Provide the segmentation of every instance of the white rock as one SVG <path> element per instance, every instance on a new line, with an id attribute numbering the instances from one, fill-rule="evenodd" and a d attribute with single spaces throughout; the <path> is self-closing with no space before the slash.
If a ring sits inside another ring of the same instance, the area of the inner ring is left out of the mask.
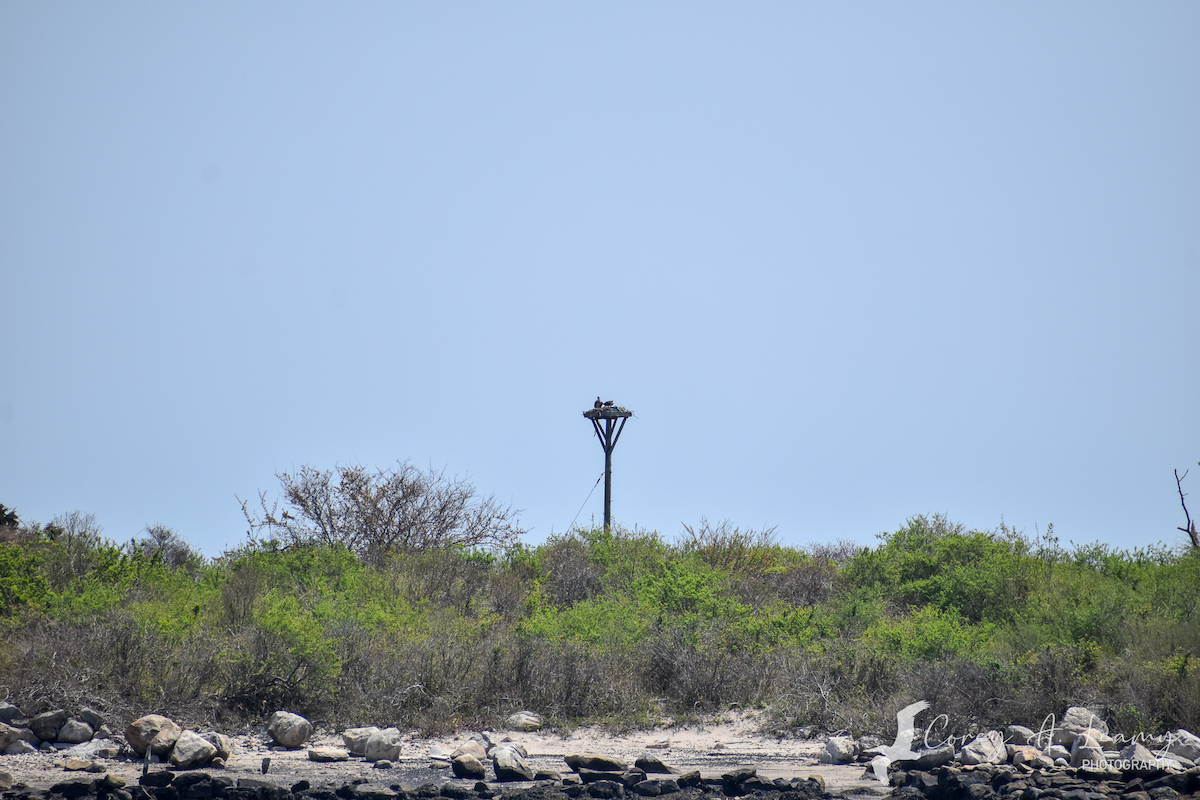
<path id="1" fill-rule="evenodd" d="M 1086 766 L 1093 769 L 1106 769 L 1107 763 L 1102 748 L 1094 738 L 1086 733 L 1081 733 L 1076 738 L 1071 749 L 1070 766 L 1075 767 Z"/>
<path id="2" fill-rule="evenodd" d="M 142 717 L 130 723 L 125 732 L 125 739 L 140 757 L 149 748 L 152 754 L 161 758 L 166 756 L 182 732 L 182 728 L 175 722 L 161 715 L 151 714 Z"/>
<path id="3" fill-rule="evenodd" d="M 1069 760 L 1070 756 L 1070 751 L 1065 747 L 1061 745 L 1050 745 L 1045 751 L 1044 755 L 1053 761 L 1057 761 L 1059 759 Z"/>
<path id="4" fill-rule="evenodd" d="M 301 716 L 287 711 L 277 711 L 268 722 L 267 731 L 273 740 L 283 747 L 290 749 L 298 749 L 306 742 L 312 730 L 311 722 Z"/>
<path id="5" fill-rule="evenodd" d="M 338 762 L 348 760 L 350 754 L 345 750 L 341 748 L 326 746 L 309 747 L 308 754 L 309 760 L 316 762 Z"/>
<path id="6" fill-rule="evenodd" d="M 849 737 L 836 736 L 829 738 L 825 747 L 819 755 L 818 760 L 821 763 L 836 764 L 849 763 L 856 758 L 856 747 L 853 739 Z"/>
<path id="7" fill-rule="evenodd" d="M 370 736 L 364 749 L 364 755 L 367 761 L 376 761 L 383 760 L 394 761 L 399 758 L 402 742 L 402 733 L 396 728 L 390 727 L 381 730 Z"/>
<path id="8" fill-rule="evenodd" d="M 373 726 L 346 729 L 342 733 L 342 737 L 345 745 L 350 752 L 354 755 L 361 756 L 365 754 L 367 741 L 375 734 L 381 730 L 377 727 Z"/>
<path id="9" fill-rule="evenodd" d="M 185 730 L 179 736 L 170 754 L 170 763 L 178 769 L 193 769 L 207 764 L 217 753 L 217 748 L 194 731 Z"/>
<path id="10" fill-rule="evenodd" d="M 994 764 L 1005 763 L 1008 755 L 1003 737 L 997 730 L 990 730 L 979 734 L 972 742 L 963 747 L 961 759 L 963 764 L 969 765 L 989 763 Z"/>
<path id="11" fill-rule="evenodd" d="M 57 741 L 64 743 L 77 744 L 89 741 L 93 738 L 94 732 L 93 728 L 85 722 L 74 719 L 68 719 L 58 731 Z"/>
<path id="12" fill-rule="evenodd" d="M 476 739 L 471 739 L 459 746 L 448 755 L 451 760 L 455 759 L 462 755 L 470 755 L 482 762 L 487 756 L 487 751 L 482 743 Z"/>
<path id="13" fill-rule="evenodd" d="M 1170 734 L 1164 748 L 1169 752 L 1193 762 L 1200 761 L 1200 737 L 1184 729 L 1178 729 Z"/>
<path id="14" fill-rule="evenodd" d="M 536 713 L 529 711 L 520 711 L 509 716 L 505 721 L 504 725 L 508 730 L 525 731 L 535 731 L 540 729 L 543 724 L 542 718 Z"/>
<path id="15" fill-rule="evenodd" d="M 1077 733 L 1089 728 L 1097 730 L 1104 734 L 1109 733 L 1107 725 L 1096 713 L 1084 707 L 1075 706 L 1067 709 L 1058 727 L 1070 729 Z"/>
<path id="16" fill-rule="evenodd" d="M 500 744 L 492 750 L 491 756 L 497 781 L 522 781 L 532 780 L 535 773 L 515 749 Z"/>
<path id="17" fill-rule="evenodd" d="M 227 760 L 232 754 L 232 741 L 230 737 L 216 731 L 204 731 L 199 734 L 203 739 L 207 741 L 215 747 L 217 751 L 214 757 Z"/>
<path id="18" fill-rule="evenodd" d="M 1014 724 L 1008 726 L 1005 730 L 1005 735 L 1006 739 L 1010 744 L 1017 745 L 1027 745 L 1031 743 L 1037 734 L 1029 728 L 1024 726 Z"/>
<path id="19" fill-rule="evenodd" d="M 1151 751 L 1139 742 L 1133 742 L 1125 747 L 1119 754 L 1119 758 L 1123 761 L 1129 762 L 1129 767 L 1133 769 L 1143 769 L 1147 770 L 1155 768 L 1156 757 Z M 1125 768 L 1124 764 L 1121 768 Z"/>

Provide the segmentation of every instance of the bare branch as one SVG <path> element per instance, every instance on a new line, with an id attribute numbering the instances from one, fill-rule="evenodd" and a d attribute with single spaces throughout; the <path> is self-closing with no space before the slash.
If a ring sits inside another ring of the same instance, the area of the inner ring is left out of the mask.
<path id="1" fill-rule="evenodd" d="M 516 510 L 502 505 L 495 497 L 477 498 L 474 486 L 466 479 L 446 477 L 444 471 L 423 471 L 406 462 L 399 462 L 396 467 L 371 471 L 360 465 L 347 465 L 324 471 L 305 465 L 296 473 L 278 473 L 285 501 L 297 514 L 276 515 L 274 506 L 268 511 L 264 495 L 260 493 L 262 517 L 249 513 L 244 502 L 243 509 L 252 531 L 264 529 L 282 534 L 289 544 L 343 544 L 363 559 L 379 563 L 394 551 L 511 546 L 524 531 L 518 526 Z"/>
<path id="2" fill-rule="evenodd" d="M 1188 474 L 1187 469 L 1181 477 L 1176 468 L 1175 473 L 1178 490 L 1185 515 L 1185 519 L 1187 527 L 1178 527 L 1177 529 L 1187 533 L 1191 541 L 1193 549 L 1200 550 L 1200 535 L 1197 531 L 1195 523 L 1190 516 L 1185 501 L 1186 494 L 1182 491 L 1181 482 Z"/>

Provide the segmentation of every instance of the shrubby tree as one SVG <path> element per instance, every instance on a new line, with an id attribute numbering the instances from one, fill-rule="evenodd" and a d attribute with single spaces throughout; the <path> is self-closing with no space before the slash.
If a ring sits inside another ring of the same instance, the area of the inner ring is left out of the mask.
<path id="1" fill-rule="evenodd" d="M 288 544 L 344 545 L 365 561 L 380 563 L 393 551 L 462 548 L 509 548 L 524 531 L 516 518 L 520 511 L 501 504 L 494 496 L 479 497 L 472 483 L 459 477 L 447 478 L 444 471 L 424 471 L 403 460 L 395 467 L 373 471 L 360 465 L 339 466 L 327 471 L 304 465 L 296 473 L 277 472 L 287 507 L 280 513 L 277 502 L 268 507 L 265 492 L 259 494 L 261 514 L 249 510 L 247 501 L 240 501 L 254 541 L 264 530 L 269 538 L 279 537 Z"/>
<path id="2" fill-rule="evenodd" d="M 130 553 L 142 553 L 148 558 L 159 557 L 164 564 L 173 567 L 198 564 L 203 561 L 203 555 L 192 547 L 186 540 L 173 529 L 165 525 L 160 523 L 146 526 L 141 538 L 132 540 L 126 547 Z"/>

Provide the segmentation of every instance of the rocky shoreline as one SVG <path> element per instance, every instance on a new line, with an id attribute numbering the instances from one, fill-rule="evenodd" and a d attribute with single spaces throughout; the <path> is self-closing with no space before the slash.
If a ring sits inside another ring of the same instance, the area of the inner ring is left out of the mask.
<path id="1" fill-rule="evenodd" d="M 984 731 L 962 742 L 919 747 L 913 718 L 928 706 L 919 702 L 901 711 L 896 744 L 885 746 L 875 737 L 767 741 L 747 727 L 719 726 L 697 730 L 674 729 L 665 740 L 540 735 L 541 719 L 529 711 L 510 716 L 502 733 L 478 732 L 448 743 L 414 739 L 395 728 L 364 727 L 316 734 L 307 719 L 283 710 L 275 713 L 257 733 L 231 737 L 220 732 L 187 730 L 165 717 L 149 714 L 126 725 L 123 736 L 112 733 L 102 716 L 89 708 L 72 715 L 60 708 L 25 719 L 0 703 L 0 744 L 0 799 L 8 800 L 96 798 L 100 800 L 500 800 L 601 800 L 653 798 L 684 800 L 749 796 L 766 800 L 817 800 L 890 796 L 906 800 L 1165 800 L 1181 797 L 1200 799 L 1200 767 L 1193 765 L 1200 742 L 1191 732 L 1177 731 L 1154 753 L 1136 741 L 1117 751 L 1121 736 L 1111 734 L 1089 709 L 1070 708 L 1058 725 L 1038 732 L 1016 725 L 1000 731 Z"/>

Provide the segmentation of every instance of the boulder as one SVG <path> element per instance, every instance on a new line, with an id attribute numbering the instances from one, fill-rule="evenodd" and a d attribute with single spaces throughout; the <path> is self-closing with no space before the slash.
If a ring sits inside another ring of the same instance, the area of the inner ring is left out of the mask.
<path id="1" fill-rule="evenodd" d="M 369 737 L 364 748 L 364 757 L 369 761 L 378 761 L 383 760 L 394 761 L 399 758 L 402 744 L 402 733 L 396 728 L 391 727 L 377 731 Z"/>
<path id="2" fill-rule="evenodd" d="M 193 769 L 206 765 L 217 753 L 217 748 L 194 731 L 186 730 L 180 733 L 170 753 L 170 764 L 179 769 Z"/>
<path id="3" fill-rule="evenodd" d="M 312 730 L 311 723 L 302 716 L 285 711 L 277 711 L 271 717 L 268 723 L 267 732 L 276 743 L 288 749 L 298 749 L 306 742 Z"/>
<path id="4" fill-rule="evenodd" d="M 1006 741 L 1014 745 L 1028 745 L 1032 743 L 1037 734 L 1029 728 L 1021 725 L 1014 724 L 1008 726 L 1005 730 L 1005 735 Z"/>
<path id="5" fill-rule="evenodd" d="M 829 738 L 825 747 L 818 756 L 818 762 L 829 764 L 841 764 L 853 762 L 856 757 L 857 753 L 854 741 L 851 737 L 836 736 Z"/>
<path id="6" fill-rule="evenodd" d="M 144 755 L 148 747 L 152 754 L 161 758 L 167 755 L 182 732 L 182 728 L 175 722 L 161 715 L 150 714 L 133 721 L 126 727 L 125 738 L 129 744 L 139 756 Z"/>
<path id="7" fill-rule="evenodd" d="M 6 748 L 12 743 L 21 740 L 20 730 L 0 721 L 0 748 Z"/>
<path id="8" fill-rule="evenodd" d="M 871 735 L 865 735 L 855 740 L 856 757 L 861 760 L 870 761 L 878 752 L 878 748 L 882 747 L 884 743 L 879 737 Z"/>
<path id="9" fill-rule="evenodd" d="M 351 728 L 344 730 L 341 734 L 345 745 L 351 754 L 361 756 L 365 754 L 367 742 L 371 736 L 379 732 L 379 728 L 375 726 Z"/>
<path id="10" fill-rule="evenodd" d="M 1156 756 L 1147 748 L 1139 742 L 1132 742 L 1119 752 L 1119 758 L 1124 762 L 1121 766 L 1122 769 L 1141 770 L 1151 770 L 1156 769 Z"/>
<path id="11" fill-rule="evenodd" d="M 1013 745 L 1008 745 L 1009 759 L 1014 766 L 1018 766 L 1022 764 L 1029 764 L 1035 759 L 1041 756 L 1041 752 L 1035 747 L 1027 745 Z"/>
<path id="12" fill-rule="evenodd" d="M 592 753 L 577 753 L 564 756 L 564 760 L 573 771 L 578 772 L 582 769 L 588 769 L 596 771 L 615 772 L 624 772 L 627 766 L 625 762 L 619 759 L 604 755 Z"/>
<path id="13" fill-rule="evenodd" d="M 7 791 L 11 789 L 13 785 L 13 776 L 8 771 L 0 771 L 0 791 Z"/>
<path id="14" fill-rule="evenodd" d="M 1086 733 L 1081 733 L 1075 738 L 1070 753 L 1070 766 L 1075 767 L 1085 766 L 1092 769 L 1105 769 L 1107 764 L 1102 747 L 1094 738 Z"/>
<path id="15" fill-rule="evenodd" d="M 511 715 L 505 720 L 504 727 L 510 730 L 523 731 L 535 731 L 540 729 L 543 724 L 542 718 L 536 713 L 529 711 L 521 711 Z"/>
<path id="16" fill-rule="evenodd" d="M 480 758 L 470 753 L 462 753 L 453 758 L 451 765 L 452 772 L 456 777 L 466 779 L 484 780 L 486 776 L 486 770 Z"/>
<path id="17" fill-rule="evenodd" d="M 65 743 L 77 744 L 89 741 L 93 738 L 94 732 L 93 728 L 85 722 L 74 719 L 68 719 L 58 731 L 57 741 Z"/>
<path id="18" fill-rule="evenodd" d="M 84 707 L 77 713 L 76 718 L 86 723 L 94 729 L 92 730 L 97 730 L 106 724 L 105 718 L 98 712 L 88 707 Z"/>
<path id="19" fill-rule="evenodd" d="M 470 755 L 480 761 L 487 757 L 487 751 L 482 743 L 476 739 L 471 739 L 459 746 L 449 754 L 449 758 L 452 760 L 462 755 Z"/>
<path id="20" fill-rule="evenodd" d="M 669 766 L 656 756 L 645 755 L 635 759 L 635 767 L 643 772 L 653 774 L 678 774 L 679 770 Z"/>
<path id="21" fill-rule="evenodd" d="M 8 755 L 21 755 L 35 753 L 39 752 L 37 748 L 32 745 L 28 742 L 22 740 L 18 740 L 11 743 L 2 750 L 3 754 Z"/>
<path id="22" fill-rule="evenodd" d="M 75 757 L 92 759 L 97 758 L 115 758 L 119 756 L 120 749 L 117 743 L 111 740 L 103 739 L 93 739 L 90 741 L 75 745 L 64 751 L 64 755 Z"/>
<path id="23" fill-rule="evenodd" d="M 0 722 L 8 723 L 15 719 L 21 718 L 22 714 L 19 708 L 14 705 L 7 702 L 0 702 Z"/>
<path id="24" fill-rule="evenodd" d="M 1168 735 L 1164 748 L 1171 754 L 1182 757 L 1192 762 L 1200 762 L 1200 737 L 1185 729 L 1178 729 Z"/>
<path id="25" fill-rule="evenodd" d="M 918 757 L 912 764 L 912 768 L 922 771 L 928 771 L 949 763 L 955 759 L 955 748 L 948 743 L 918 751 Z"/>
<path id="26" fill-rule="evenodd" d="M 1089 728 L 1097 730 L 1104 735 L 1109 733 L 1107 725 L 1096 712 L 1084 707 L 1074 706 L 1067 709 L 1063 716 L 1059 727 L 1075 731 L 1077 733 Z"/>
<path id="27" fill-rule="evenodd" d="M 514 750 L 523 758 L 529 758 L 529 754 L 525 746 L 519 742 L 505 740 L 493 746 L 493 748 L 498 746 L 507 747 Z M 491 752 L 491 749 L 489 749 L 489 756 Z"/>
<path id="28" fill-rule="evenodd" d="M 56 741 L 59 729 L 67 719 L 67 713 L 63 708 L 39 714 L 32 718 L 29 726 L 38 737 L 45 741 Z"/>
<path id="29" fill-rule="evenodd" d="M 979 734 L 973 741 L 963 747 L 961 760 L 964 765 L 991 764 L 998 764 L 1006 762 L 1008 754 L 1002 734 L 995 730 L 990 730 Z"/>
<path id="30" fill-rule="evenodd" d="M 219 758 L 227 761 L 232 754 L 232 741 L 230 737 L 219 732 L 210 730 L 199 733 L 200 737 L 207 741 L 215 747 L 217 752 L 214 758 Z"/>
<path id="31" fill-rule="evenodd" d="M 1115 740 L 1106 732 L 1092 728 L 1082 730 L 1080 733 L 1088 735 L 1095 739 L 1102 748 L 1111 748 L 1115 747 Z"/>
<path id="32" fill-rule="evenodd" d="M 339 762 L 348 760 L 350 755 L 345 749 L 329 746 L 317 746 L 308 748 L 308 759 L 315 762 Z"/>
<path id="33" fill-rule="evenodd" d="M 1051 745 L 1044 751 L 1044 755 L 1054 761 L 1061 759 L 1070 760 L 1070 750 L 1063 746 L 1059 745 Z"/>
<path id="34" fill-rule="evenodd" d="M 493 766 L 497 781 L 528 781 L 533 779 L 535 773 L 515 749 L 502 744 L 493 748 L 491 755 Z"/>

